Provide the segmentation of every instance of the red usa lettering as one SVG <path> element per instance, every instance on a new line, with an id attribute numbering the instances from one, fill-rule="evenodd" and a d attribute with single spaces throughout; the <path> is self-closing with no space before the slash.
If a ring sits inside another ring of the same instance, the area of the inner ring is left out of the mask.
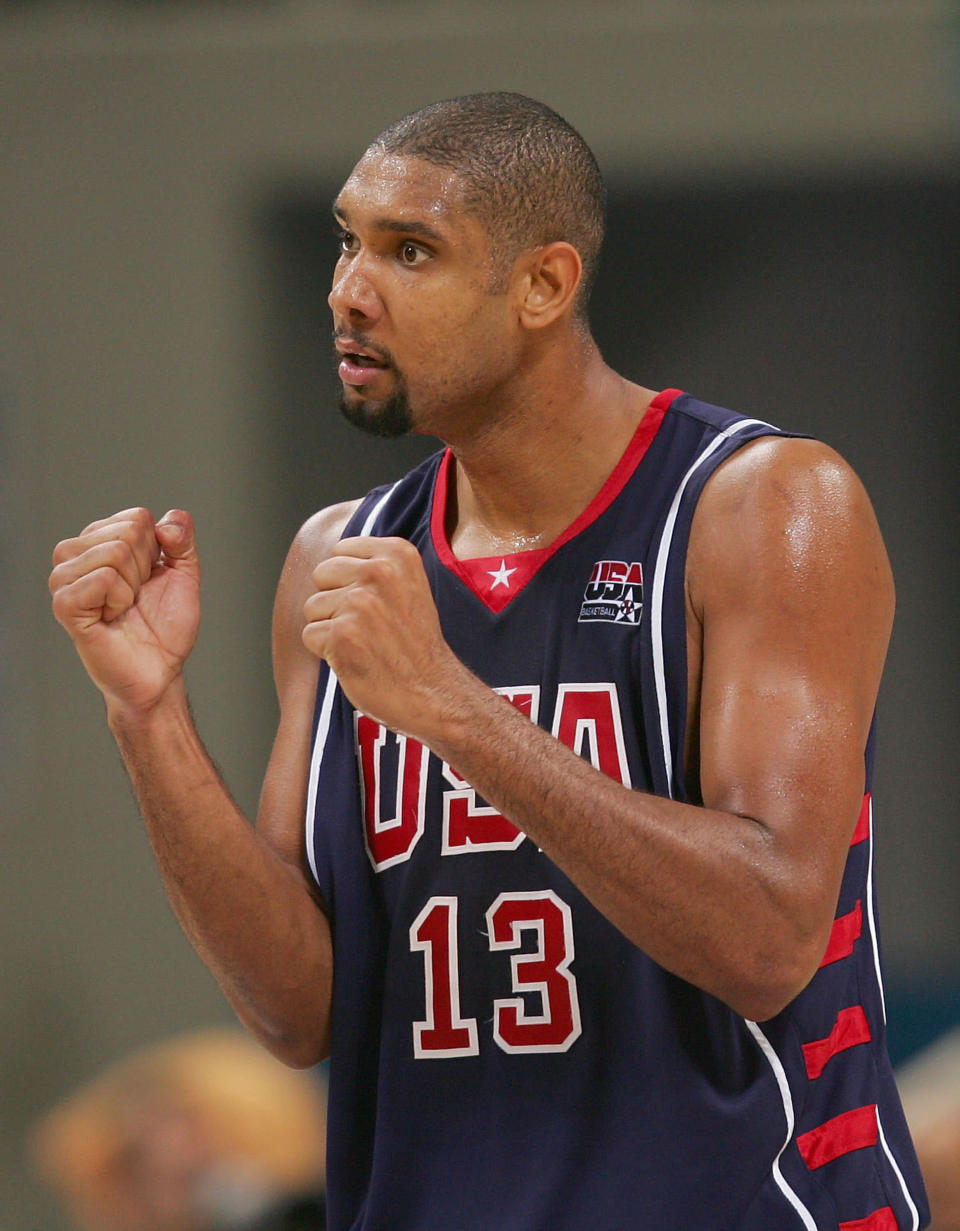
<path id="1" fill-rule="evenodd" d="M 556 738 L 583 757 L 585 745 L 590 749 L 588 758 L 594 767 L 625 786 L 631 785 L 619 703 L 616 686 L 611 683 L 591 684 L 560 684 L 552 731 Z"/>
<path id="2" fill-rule="evenodd" d="M 622 561 L 597 561 L 591 573 L 589 584 L 594 585 L 605 583 L 628 584 L 642 584 L 642 569 L 640 564 L 636 562 L 629 563 Z"/>
<path id="3" fill-rule="evenodd" d="M 380 871 L 407 860 L 424 832 L 427 773 L 429 750 L 419 742 L 392 732 L 366 715 L 355 713 L 355 736 L 359 767 L 367 853 L 375 870 Z M 384 778 L 384 760 L 389 757 L 394 771 L 396 790 L 392 804 L 386 804 L 381 797 Z"/>
<path id="4" fill-rule="evenodd" d="M 356 744 L 362 796 L 366 848 L 374 869 L 379 872 L 409 859 L 424 832 L 429 751 L 417 741 L 391 732 L 365 715 L 355 715 Z M 618 694 L 614 683 L 581 683 L 559 685 L 551 729 L 554 736 L 602 772 L 626 786 L 631 786 Z M 440 772 L 446 786 L 442 793 L 442 855 L 457 855 L 480 851 L 507 851 L 519 848 L 526 836 L 496 809 L 478 801 L 476 791 L 445 761 Z M 539 717 L 541 691 L 538 685 L 505 687 L 497 690 L 536 723 Z"/>

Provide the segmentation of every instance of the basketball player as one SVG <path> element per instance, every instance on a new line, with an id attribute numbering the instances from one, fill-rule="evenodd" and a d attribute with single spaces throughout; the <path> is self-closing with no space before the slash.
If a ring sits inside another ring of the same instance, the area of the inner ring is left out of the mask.
<path id="1" fill-rule="evenodd" d="M 140 800 L 167 889 L 186 930 L 250 1030 L 292 1065 L 310 1065 L 332 1053 L 328 1197 L 330 1226 L 341 1231 L 789 1231 L 889 1231 L 926 1225 L 925 1197 L 886 1058 L 872 881 L 871 724 L 894 607 L 889 566 L 868 497 L 846 464 L 826 447 L 671 391 L 641 389 L 606 367 L 588 329 L 585 305 L 602 235 L 604 187 L 582 138 L 544 105 L 499 93 L 439 103 L 393 125 L 365 151 L 334 204 L 341 246 L 330 296 L 345 415 L 369 432 L 437 434 L 449 447 L 393 486 L 312 517 L 294 541 L 277 591 L 274 640 L 281 718 L 255 831 L 246 825 L 205 753 L 189 716 L 182 671 L 199 623 L 199 563 L 189 514 L 125 510 L 57 546 L 51 583 L 55 609 L 98 687 Z"/>

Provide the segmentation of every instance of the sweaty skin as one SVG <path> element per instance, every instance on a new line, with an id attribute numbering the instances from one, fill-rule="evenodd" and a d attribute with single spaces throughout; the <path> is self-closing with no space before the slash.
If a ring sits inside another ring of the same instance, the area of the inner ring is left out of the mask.
<path id="1" fill-rule="evenodd" d="M 132 776 L 168 893 L 184 927 L 245 1023 L 280 1057 L 296 1065 L 313 1064 L 328 1052 L 332 956 L 328 921 L 310 891 L 303 847 L 303 814 L 318 657 L 329 661 L 354 707 L 426 744 L 546 852 L 619 928 L 654 959 L 756 1021 L 773 1016 L 807 984 L 822 957 L 832 923 L 845 856 L 863 793 L 863 756 L 892 619 L 894 587 L 870 502 L 849 467 L 825 446 L 809 441 L 763 438 L 739 450 L 709 480 L 694 518 L 687 563 L 688 759 L 697 806 L 640 794 L 605 777 L 491 691 L 459 662 L 444 641 L 418 552 L 402 539 L 338 538 L 356 505 L 336 506 L 309 519 L 290 549 L 276 594 L 272 647 L 281 715 L 254 829 L 241 816 L 203 749 L 189 713 L 182 673 L 199 621 L 199 569 L 191 517 L 176 509 L 157 522 L 143 508 L 118 513 L 57 546 L 50 581 L 54 610 L 106 700 L 108 719 Z M 653 395 L 609 370 L 574 313 L 580 257 L 562 241 L 518 255 L 504 283 L 491 290 L 489 246 L 479 222 L 458 206 L 456 177 L 421 161 L 367 152 L 347 182 L 335 207 L 344 235 L 330 300 L 341 351 L 362 356 L 343 367 L 345 400 L 362 416 L 375 416 L 402 383 L 413 430 L 437 433 L 455 454 L 447 532 L 461 559 L 551 542 L 590 503 L 624 450 Z"/>

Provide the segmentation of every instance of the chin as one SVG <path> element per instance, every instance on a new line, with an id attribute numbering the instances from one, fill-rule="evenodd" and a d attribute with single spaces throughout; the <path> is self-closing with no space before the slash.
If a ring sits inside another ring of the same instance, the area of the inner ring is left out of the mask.
<path id="1" fill-rule="evenodd" d="M 397 438 L 409 434 L 413 428 L 408 402 L 404 393 L 400 391 L 388 400 L 374 401 L 355 396 L 351 397 L 345 391 L 341 393 L 339 404 L 341 412 L 346 420 L 367 434 L 383 438 Z"/>

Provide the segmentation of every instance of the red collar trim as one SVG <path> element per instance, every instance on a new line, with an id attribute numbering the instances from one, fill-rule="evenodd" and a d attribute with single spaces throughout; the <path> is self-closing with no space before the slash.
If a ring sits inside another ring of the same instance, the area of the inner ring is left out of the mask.
<path id="1" fill-rule="evenodd" d="M 435 549 L 442 564 L 458 576 L 471 591 L 494 613 L 500 613 L 520 592 L 552 555 L 606 511 L 623 489 L 649 448 L 669 407 L 681 391 L 676 389 L 667 389 L 658 394 L 652 401 L 620 460 L 598 493 L 587 507 L 549 547 L 461 561 L 450 548 L 445 529 L 445 518 L 452 451 L 448 448 L 441 459 L 435 482 L 431 515 L 431 533 Z"/>

